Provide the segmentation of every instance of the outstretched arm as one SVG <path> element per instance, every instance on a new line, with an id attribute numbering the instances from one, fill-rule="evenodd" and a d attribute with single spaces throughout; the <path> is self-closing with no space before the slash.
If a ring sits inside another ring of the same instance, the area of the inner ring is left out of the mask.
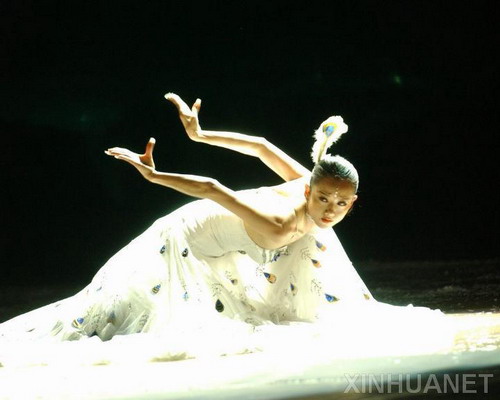
<path id="1" fill-rule="evenodd" d="M 188 135 L 192 140 L 217 146 L 222 147 L 248 155 L 257 157 L 266 165 L 286 181 L 293 180 L 310 174 L 310 171 L 264 138 L 233 132 L 211 131 L 203 130 L 200 125 L 198 115 L 201 105 L 201 100 L 197 99 L 191 109 L 187 105 L 177 94 L 169 93 L 164 96 L 175 105 L 179 112 L 179 116 Z"/>
<path id="2" fill-rule="evenodd" d="M 216 180 L 211 178 L 193 175 L 160 172 L 156 171 L 153 156 L 155 141 L 152 137 L 147 144 L 145 154 L 138 154 L 124 148 L 115 147 L 108 149 L 105 153 L 130 164 L 136 168 L 144 178 L 153 183 L 168 187 L 190 196 L 210 199 L 218 203 L 241 218 L 247 226 L 265 236 L 269 235 L 276 238 L 287 236 L 291 231 L 290 221 L 295 217 L 292 209 L 289 215 L 272 215 L 251 205 L 235 192 L 221 184 Z"/>

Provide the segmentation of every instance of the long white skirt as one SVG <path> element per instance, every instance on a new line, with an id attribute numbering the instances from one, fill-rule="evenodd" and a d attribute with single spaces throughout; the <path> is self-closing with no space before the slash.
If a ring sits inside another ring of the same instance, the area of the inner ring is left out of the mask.
<path id="1" fill-rule="evenodd" d="M 0 325 L 0 363 L 5 366 L 14 365 L 65 363 L 89 364 L 139 360 L 171 360 L 259 352 L 278 355 L 293 352 L 300 358 L 314 359 L 350 356 L 434 352 L 447 346 L 453 341 L 453 328 L 440 311 L 417 307 L 398 307 L 376 302 L 353 267 L 333 230 L 322 230 L 306 236 L 285 248 L 269 250 L 259 248 L 247 236 L 240 219 L 207 200 L 191 203 L 158 220 L 145 232 L 111 258 L 99 271 L 88 286 L 74 296 L 19 316 Z"/>

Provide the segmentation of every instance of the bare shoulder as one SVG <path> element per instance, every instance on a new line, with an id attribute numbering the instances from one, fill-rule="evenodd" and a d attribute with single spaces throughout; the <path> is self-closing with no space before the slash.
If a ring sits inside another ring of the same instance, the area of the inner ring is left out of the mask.
<path id="1" fill-rule="evenodd" d="M 286 198 L 303 198 L 306 185 L 309 184 L 310 176 L 304 176 L 294 180 L 286 182 L 282 184 L 270 187 L 273 191 L 282 196 Z"/>
<path id="2" fill-rule="evenodd" d="M 288 214 L 293 213 L 294 203 L 303 201 L 304 197 L 305 185 L 309 183 L 309 177 L 302 177 L 291 181 L 285 182 L 281 184 L 272 186 L 264 186 L 259 188 L 246 190 L 241 190 L 237 192 L 237 196 L 248 201 L 256 201 L 259 205 L 268 207 L 269 208 L 278 208 Z M 292 207 L 288 209 L 285 205 Z M 279 211 L 278 214 L 282 214 Z"/>
<path id="3" fill-rule="evenodd" d="M 270 217 L 278 223 L 281 228 L 272 234 L 254 228 L 248 219 L 244 222 L 247 232 L 253 241 L 263 248 L 276 248 L 288 244 L 294 240 L 298 233 L 298 228 L 297 224 L 300 217 L 304 202 L 304 194 L 305 186 L 308 182 L 308 178 L 299 178 L 279 185 L 262 187 L 257 189 L 249 190 L 245 190 L 237 192 L 237 196 L 240 200 L 249 204 L 260 212 Z"/>

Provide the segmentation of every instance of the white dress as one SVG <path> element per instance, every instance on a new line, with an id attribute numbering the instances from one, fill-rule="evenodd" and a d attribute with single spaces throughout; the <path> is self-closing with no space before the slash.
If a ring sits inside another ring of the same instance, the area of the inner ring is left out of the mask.
<path id="1" fill-rule="evenodd" d="M 262 351 L 267 348 L 286 347 L 284 339 L 297 341 L 319 351 L 337 341 L 336 352 L 345 350 L 345 340 L 366 341 L 367 332 L 374 339 L 378 335 L 388 339 L 387 331 L 375 327 L 399 320 L 389 329 L 394 337 L 402 335 L 393 328 L 412 330 L 425 324 L 437 329 L 436 321 L 442 321 L 443 313 L 426 309 L 388 306 L 375 301 L 352 265 L 333 230 L 318 230 L 287 246 L 274 250 L 260 248 L 248 237 L 241 219 L 210 200 L 196 200 L 159 219 L 148 229 L 113 256 L 98 272 L 89 285 L 73 296 L 19 316 L 0 325 L 0 362 L 4 365 L 21 360 L 15 346 L 31 346 L 27 361 L 49 363 L 56 353 L 61 357 L 61 352 L 48 351 L 48 346 L 77 341 L 68 355 L 78 347 L 82 351 L 67 358 L 84 357 L 94 362 L 104 357 L 111 359 L 119 354 L 131 356 L 134 347 L 143 357 L 166 360 L 197 357 L 203 354 L 223 354 Z M 419 341 L 426 341 L 427 335 L 419 333 Z M 413 322 L 410 326 L 402 321 L 404 317 Z M 112 343 L 106 353 L 104 343 Z M 266 190 L 260 188 L 259 197 Z"/>

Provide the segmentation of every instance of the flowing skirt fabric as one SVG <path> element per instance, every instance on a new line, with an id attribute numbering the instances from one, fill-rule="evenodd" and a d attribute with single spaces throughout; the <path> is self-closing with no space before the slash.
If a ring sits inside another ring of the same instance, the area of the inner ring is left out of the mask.
<path id="1" fill-rule="evenodd" d="M 418 307 L 398 307 L 376 302 L 354 268 L 333 230 L 319 230 L 285 247 L 274 250 L 262 249 L 250 240 L 240 219 L 209 200 L 195 201 L 156 221 L 151 227 L 112 257 L 98 272 L 89 285 L 73 296 L 19 316 L 0 325 L 0 364 L 7 365 L 66 363 L 105 363 L 127 360 L 169 360 L 254 352 L 273 354 L 293 352 L 308 358 L 387 354 L 396 354 L 438 350 L 450 344 L 453 335 L 441 311 Z"/>

